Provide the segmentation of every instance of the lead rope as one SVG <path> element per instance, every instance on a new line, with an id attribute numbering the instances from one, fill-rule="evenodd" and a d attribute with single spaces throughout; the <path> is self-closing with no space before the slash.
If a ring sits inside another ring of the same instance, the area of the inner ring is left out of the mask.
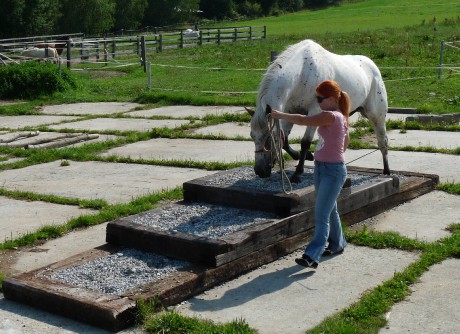
<path id="1" fill-rule="evenodd" d="M 347 165 L 362 158 L 375 152 L 381 149 L 379 148 L 377 149 L 376 149 L 361 156 L 353 160 L 346 163 L 345 165 Z"/>
<path id="2" fill-rule="evenodd" d="M 270 137 L 271 141 L 271 155 L 275 154 L 276 158 L 278 161 L 280 172 L 280 182 L 282 187 L 283 193 L 288 194 L 293 191 L 292 185 L 287 174 L 284 169 L 284 159 L 282 151 L 282 140 L 281 136 L 282 134 L 280 128 L 279 121 L 272 118 L 268 112 L 266 118 L 269 130 Z M 285 179 L 289 186 L 289 191 L 286 190 Z"/>

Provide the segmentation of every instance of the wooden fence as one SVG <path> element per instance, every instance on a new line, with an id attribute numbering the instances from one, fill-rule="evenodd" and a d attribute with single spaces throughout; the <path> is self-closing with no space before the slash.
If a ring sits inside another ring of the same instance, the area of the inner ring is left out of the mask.
<path id="1" fill-rule="evenodd" d="M 150 53 L 160 52 L 171 49 L 190 47 L 212 44 L 218 44 L 262 39 L 266 39 L 267 35 L 266 26 L 244 26 L 240 27 L 216 28 L 200 28 L 200 30 L 193 31 L 184 29 L 174 32 L 168 32 L 156 34 L 147 34 L 140 36 L 129 36 L 97 38 L 84 38 L 80 36 L 72 36 L 72 40 L 67 43 L 66 51 L 63 55 L 63 61 L 67 63 L 67 67 L 71 67 L 73 63 L 78 63 L 86 61 L 106 62 L 118 58 L 128 58 L 133 55 L 140 57 L 145 67 L 145 54 Z M 18 61 L 25 60 L 20 57 L 20 52 L 26 48 L 32 46 L 43 39 L 30 38 L 21 42 L 9 40 L 0 41 L 0 55 Z"/>

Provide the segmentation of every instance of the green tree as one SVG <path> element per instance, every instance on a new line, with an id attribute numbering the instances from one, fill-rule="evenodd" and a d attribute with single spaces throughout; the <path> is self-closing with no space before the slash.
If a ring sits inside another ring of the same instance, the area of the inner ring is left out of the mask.
<path id="1" fill-rule="evenodd" d="M 258 1 L 260 4 L 262 9 L 262 13 L 265 15 L 269 15 L 273 12 L 272 11 L 276 10 L 277 6 L 277 0 L 262 0 Z"/>
<path id="2" fill-rule="evenodd" d="M 24 20 L 25 0 L 0 0 L 0 38 L 6 38 L 23 36 L 25 33 L 24 24 Z"/>
<path id="3" fill-rule="evenodd" d="M 149 0 L 148 6 L 144 20 L 144 24 L 148 26 L 164 26 L 187 22 L 195 21 L 198 9 L 199 9 L 199 0 Z"/>
<path id="4" fill-rule="evenodd" d="M 27 36 L 52 34 L 56 32 L 57 25 L 60 17 L 60 0 L 30 0 L 26 2 L 26 6 L 24 12 L 24 23 L 25 33 Z"/>
<path id="5" fill-rule="evenodd" d="M 203 11 L 204 16 L 209 19 L 215 19 L 220 20 L 234 16 L 233 9 L 233 4 L 232 0 L 200 0 L 200 7 Z"/>
<path id="6" fill-rule="evenodd" d="M 148 5 L 148 0 L 116 0 L 115 23 L 115 30 L 126 29 L 137 29 L 141 26 L 145 11 Z"/>
<path id="7" fill-rule="evenodd" d="M 116 5 L 115 0 L 61 0 L 62 6 L 62 16 L 59 24 L 61 33 L 71 33 L 80 32 L 91 35 L 100 34 L 109 31 L 114 27 L 115 19 L 115 9 Z"/>

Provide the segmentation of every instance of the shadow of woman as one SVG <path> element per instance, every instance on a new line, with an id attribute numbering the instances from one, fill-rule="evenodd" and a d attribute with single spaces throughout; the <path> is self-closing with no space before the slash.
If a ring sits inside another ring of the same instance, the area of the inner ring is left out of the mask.
<path id="1" fill-rule="evenodd" d="M 273 272 L 260 275 L 249 281 L 242 284 L 238 284 L 238 279 L 231 281 L 230 284 L 235 283 L 238 285 L 229 289 L 219 299 L 210 299 L 210 291 L 203 299 L 196 297 L 190 301 L 191 305 L 190 309 L 194 311 L 215 311 L 229 308 L 240 305 L 259 297 L 268 294 L 281 290 L 289 286 L 294 282 L 311 277 L 315 271 L 302 271 L 306 268 L 296 265 Z"/>

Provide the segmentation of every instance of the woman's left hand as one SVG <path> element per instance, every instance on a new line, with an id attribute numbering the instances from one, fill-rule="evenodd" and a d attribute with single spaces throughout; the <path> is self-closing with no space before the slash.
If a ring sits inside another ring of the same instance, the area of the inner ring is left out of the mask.
<path id="1" fill-rule="evenodd" d="M 275 110 L 273 108 L 270 114 L 273 119 L 282 119 L 282 117 L 283 113 Z"/>

